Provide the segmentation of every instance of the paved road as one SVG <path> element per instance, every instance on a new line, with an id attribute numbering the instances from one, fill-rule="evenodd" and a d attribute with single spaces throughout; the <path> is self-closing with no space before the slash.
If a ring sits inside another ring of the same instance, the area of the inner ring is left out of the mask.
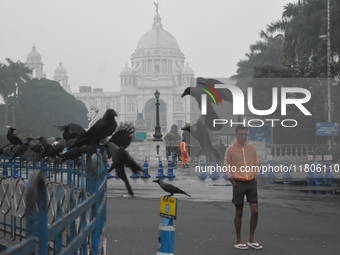
<path id="1" fill-rule="evenodd" d="M 231 201 L 231 187 L 229 182 L 221 178 L 215 182 L 209 179 L 203 182 L 197 179 L 197 175 L 192 168 L 186 169 L 179 168 L 175 170 L 176 179 L 171 182 L 191 194 L 192 198 L 178 195 L 178 218 L 175 222 L 175 255 L 238 254 L 244 253 L 251 254 L 258 252 L 264 255 L 283 254 L 306 254 L 310 255 L 319 254 L 339 254 L 339 240 L 340 222 L 339 218 L 340 206 L 340 196 L 309 193 L 304 191 L 305 187 L 264 182 L 259 187 L 259 223 L 256 232 L 256 239 L 264 248 L 260 251 L 251 250 L 245 251 L 236 250 L 233 246 L 235 242 L 235 234 L 233 222 L 234 212 L 234 207 Z M 152 183 L 152 178 L 145 180 L 131 180 L 131 184 L 136 194 L 134 198 L 128 197 L 124 185 L 121 180 L 113 179 L 108 180 L 107 237 L 107 254 L 137 255 L 142 254 L 156 254 L 158 242 L 158 228 L 162 219 L 159 215 L 160 196 L 164 195 L 156 183 Z M 249 232 L 249 206 L 245 205 L 244 212 L 242 234 L 245 243 Z M 156 176 L 156 169 L 150 171 L 151 176 Z"/>

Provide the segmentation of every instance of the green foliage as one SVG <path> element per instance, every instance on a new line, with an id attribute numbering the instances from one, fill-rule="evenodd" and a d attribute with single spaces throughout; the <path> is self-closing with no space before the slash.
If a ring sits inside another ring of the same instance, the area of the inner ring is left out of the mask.
<path id="1" fill-rule="evenodd" d="M 63 125 L 71 123 L 71 122 L 79 124 L 86 128 L 87 124 L 87 110 L 83 102 L 77 100 L 63 89 L 60 84 L 54 81 L 46 79 L 34 79 L 29 81 L 21 87 L 18 95 L 15 113 L 16 122 L 15 126 L 18 133 L 24 133 L 30 136 L 44 136 L 48 137 L 53 136 L 61 136 L 61 132 L 52 126 L 54 125 Z M 12 109 L 9 113 L 10 118 L 12 115 Z"/>
<path id="2" fill-rule="evenodd" d="M 164 138 L 164 140 L 168 142 L 172 142 L 176 141 L 176 136 L 175 135 L 171 133 L 167 133 Z"/>
<path id="3" fill-rule="evenodd" d="M 175 141 L 177 141 L 181 140 L 181 136 L 179 134 L 178 130 L 178 126 L 175 124 L 174 123 L 171 127 L 170 133 L 174 134 L 175 136 Z"/>
<path id="4" fill-rule="evenodd" d="M 240 87 L 253 87 L 253 100 L 255 108 L 264 110 L 270 108 L 272 104 L 272 87 L 293 87 L 292 84 L 279 82 L 267 79 L 288 78 L 305 78 L 295 86 L 308 89 L 312 95 L 311 101 L 303 105 L 312 113 L 312 116 L 305 116 L 293 105 L 288 106 L 286 118 L 291 118 L 299 121 L 298 126 L 294 128 L 285 128 L 279 125 L 273 129 L 274 143 L 315 143 L 316 122 L 328 122 L 326 106 L 327 100 L 327 84 L 323 78 L 327 78 L 327 40 L 323 40 L 318 37 L 327 34 L 327 0 L 317 0 L 309 1 L 305 0 L 287 4 L 282 15 L 282 19 L 267 26 L 266 31 L 260 31 L 261 40 L 250 46 L 250 52 L 246 54 L 246 59 L 239 61 L 237 73 L 233 78 L 239 79 L 236 84 Z M 339 83 L 340 73 L 340 62 L 338 57 L 340 53 L 340 1 L 330 1 L 330 12 L 331 18 L 330 36 L 331 46 L 330 50 L 331 78 L 335 78 L 331 83 L 332 122 L 340 123 L 340 87 Z M 279 103 L 277 110 L 266 118 L 275 119 L 282 119 Z M 252 80 L 249 84 L 238 78 L 257 78 L 257 81 Z M 318 142 L 325 143 L 325 137 L 318 137 Z"/>

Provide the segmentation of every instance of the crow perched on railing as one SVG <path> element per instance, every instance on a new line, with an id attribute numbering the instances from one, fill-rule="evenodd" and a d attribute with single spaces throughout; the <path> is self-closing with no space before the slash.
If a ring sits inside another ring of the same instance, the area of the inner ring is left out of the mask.
<path id="1" fill-rule="evenodd" d="M 14 135 L 14 131 L 17 129 L 15 128 L 10 127 L 8 130 L 7 134 L 7 138 L 10 143 L 15 146 L 16 145 L 22 145 L 23 143 L 19 137 L 15 134 Z"/>
<path id="2" fill-rule="evenodd" d="M 59 129 L 61 131 L 63 131 L 63 137 L 66 141 L 67 142 L 72 139 L 78 138 L 85 134 L 86 132 L 86 131 L 83 127 L 78 124 L 72 123 L 70 123 L 70 124 L 62 126 L 53 126 Z"/>
<path id="3" fill-rule="evenodd" d="M 115 130 L 117 126 L 117 123 L 114 117 L 118 115 L 117 114 L 113 109 L 107 109 L 103 117 L 96 122 L 88 131 L 81 136 L 70 146 L 67 148 L 70 149 L 75 147 L 79 147 L 85 144 L 98 146 L 99 142 L 107 137 L 112 135 Z"/>
<path id="4" fill-rule="evenodd" d="M 42 153 L 37 159 L 37 161 L 41 160 L 41 159 L 46 157 L 55 158 L 60 155 L 63 150 L 65 147 L 66 142 L 65 139 L 61 139 L 56 145 L 52 146 L 47 150 Z"/>
<path id="5" fill-rule="evenodd" d="M 17 156 L 21 156 L 28 150 L 30 141 L 34 140 L 34 139 L 29 137 L 28 139 L 27 137 L 27 142 L 24 143 L 19 146 L 10 159 L 9 162 L 13 162 L 11 161 L 17 157 Z"/>

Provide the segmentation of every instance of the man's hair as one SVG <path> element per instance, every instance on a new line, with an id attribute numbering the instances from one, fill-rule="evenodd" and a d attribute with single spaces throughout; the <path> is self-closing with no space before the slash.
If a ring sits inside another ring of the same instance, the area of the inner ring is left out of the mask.
<path id="1" fill-rule="evenodd" d="M 186 142 L 186 138 L 182 138 L 182 141 Z"/>
<path id="2" fill-rule="evenodd" d="M 239 130 L 244 130 L 248 131 L 248 128 L 247 127 L 242 125 L 237 125 L 239 126 L 236 126 L 235 130 L 236 134 L 237 134 Z"/>

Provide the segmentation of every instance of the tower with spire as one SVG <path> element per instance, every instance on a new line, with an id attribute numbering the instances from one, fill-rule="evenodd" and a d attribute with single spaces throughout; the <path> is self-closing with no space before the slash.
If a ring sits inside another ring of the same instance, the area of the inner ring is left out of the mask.
<path id="1" fill-rule="evenodd" d="M 30 78 L 35 78 L 39 79 L 44 77 L 43 70 L 43 64 L 41 60 L 42 58 L 40 54 L 36 51 L 36 47 L 34 43 L 32 49 L 32 50 L 27 56 L 27 61 L 25 62 L 25 66 L 32 70 L 32 73 L 30 74 Z"/>
<path id="2" fill-rule="evenodd" d="M 62 62 L 60 60 L 59 66 L 56 68 L 55 73 L 53 77 L 55 81 L 59 82 L 62 87 L 69 93 L 71 93 L 70 86 L 68 83 L 68 78 L 66 69 L 62 66 Z"/>

